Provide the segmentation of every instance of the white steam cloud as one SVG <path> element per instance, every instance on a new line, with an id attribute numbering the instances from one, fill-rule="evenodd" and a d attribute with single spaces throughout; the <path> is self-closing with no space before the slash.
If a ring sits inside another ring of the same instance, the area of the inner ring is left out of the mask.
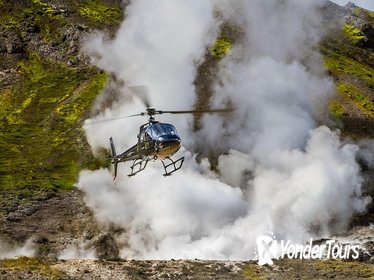
<path id="1" fill-rule="evenodd" d="M 13 246 L 1 240 L 0 241 L 0 259 L 4 259 L 15 258 L 23 256 L 30 257 L 34 256 L 35 252 L 34 244 L 33 244 L 32 240 L 30 240 L 26 241 L 24 245 L 20 246 Z"/>
<path id="2" fill-rule="evenodd" d="M 206 46 L 213 42 L 217 32 L 213 15 L 213 8 L 209 1 L 146 1 L 140 0 L 133 3 L 126 8 L 125 20 L 122 24 L 114 40 L 108 41 L 103 33 L 93 34 L 84 46 L 84 50 L 92 55 L 92 63 L 111 73 L 115 73 L 117 77 L 124 81 L 126 86 L 146 85 L 151 89 L 150 102 L 155 108 L 172 108 L 176 110 L 180 109 L 191 108 L 195 100 L 194 87 L 192 83 L 195 77 L 195 65 L 203 56 Z M 134 138 L 138 131 L 141 120 L 136 124 L 132 121 L 125 123 L 118 121 L 109 126 L 105 125 L 91 129 L 87 129 L 88 140 L 92 147 L 102 146 L 106 148 L 108 135 L 112 135 L 114 139 L 119 139 L 121 149 L 133 144 Z M 122 89 L 122 96 L 118 97 L 120 102 L 105 112 L 99 119 L 125 115 L 144 111 L 144 105 L 138 100 L 131 100 L 126 94 L 125 89 Z M 192 120 L 192 116 L 186 116 L 174 118 L 168 116 L 168 120 L 177 125 L 184 139 L 187 139 L 188 123 Z M 100 136 L 96 136 L 99 129 L 101 131 Z"/>
<path id="3" fill-rule="evenodd" d="M 113 181 L 109 170 L 82 171 L 77 186 L 85 191 L 87 203 L 94 211 L 99 221 L 113 223 L 124 228 L 125 232 L 120 238 L 121 244 L 127 244 L 121 250 L 121 257 L 158 259 L 179 258 L 245 259 L 254 258 L 256 236 L 272 231 L 278 237 L 300 242 L 310 237 L 326 236 L 344 229 L 353 213 L 363 211 L 369 199 L 361 196 L 362 179 L 355 159 L 358 148 L 350 144 L 342 145 L 336 132 L 318 124 L 325 120 L 324 109 L 333 92 L 333 82 L 324 76 L 320 57 L 313 49 L 320 36 L 317 0 L 233 1 L 151 1 L 137 0 L 127 7 L 125 19 L 114 39 L 109 40 L 102 34 L 94 34 L 85 42 L 84 50 L 91 55 L 93 63 L 103 69 L 114 74 L 128 85 L 146 84 L 151 89 L 151 104 L 159 109 L 190 109 L 196 100 L 193 83 L 196 73 L 196 65 L 202 60 L 205 51 L 218 35 L 220 22 L 225 21 L 244 29 L 244 37 L 220 63 L 211 104 L 221 108 L 228 100 L 237 108 L 230 120 L 215 116 L 204 116 L 202 130 L 196 133 L 192 132 L 191 116 L 159 118 L 177 126 L 186 147 L 181 152 L 187 157 L 183 168 L 171 177 L 163 178 L 161 162 L 152 163 L 140 174 L 129 179 L 125 175 L 130 165 L 121 165 L 119 178 Z M 85 127 L 88 140 L 93 149 L 106 146 L 109 136 L 113 136 L 121 151 L 135 142 L 140 122 L 128 119 Z M 136 113 L 144 110 L 139 100 L 130 98 L 122 87 L 116 103 L 94 119 L 99 120 Z M 197 163 L 194 155 L 202 150 L 227 152 L 218 156 L 218 174 L 211 171 L 207 159 Z"/>
<path id="4" fill-rule="evenodd" d="M 97 257 L 94 249 L 89 249 L 89 244 L 85 242 L 79 241 L 77 241 L 72 244 L 68 246 L 60 252 L 59 251 L 58 259 L 97 259 Z"/>
<path id="5" fill-rule="evenodd" d="M 366 139 L 367 140 L 363 140 L 358 143 L 360 147 L 359 156 L 364 162 L 366 164 L 371 168 L 374 168 L 374 140 L 370 140 Z"/>

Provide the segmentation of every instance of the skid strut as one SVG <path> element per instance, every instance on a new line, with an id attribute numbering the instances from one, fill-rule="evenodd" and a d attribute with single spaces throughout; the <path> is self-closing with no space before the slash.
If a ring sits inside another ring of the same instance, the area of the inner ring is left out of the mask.
<path id="1" fill-rule="evenodd" d="M 127 175 L 129 176 L 127 177 L 131 177 L 144 170 L 146 167 L 149 160 L 147 158 L 146 160 L 140 159 L 136 159 L 138 160 L 134 160 L 132 165 L 131 168 L 131 173 Z M 134 170 L 135 168 L 135 172 Z"/>
<path id="2" fill-rule="evenodd" d="M 164 158 L 166 159 L 165 160 L 161 160 L 163 164 L 165 172 L 163 175 L 164 176 L 169 176 L 176 171 L 180 169 L 181 169 L 182 166 L 184 161 L 184 157 L 180 158 L 179 159 L 175 161 L 169 157 Z M 170 160 L 170 163 L 167 164 L 166 165 L 164 161 L 167 159 L 168 160 Z M 170 171 L 166 170 L 171 166 L 172 166 L 172 170 Z"/>

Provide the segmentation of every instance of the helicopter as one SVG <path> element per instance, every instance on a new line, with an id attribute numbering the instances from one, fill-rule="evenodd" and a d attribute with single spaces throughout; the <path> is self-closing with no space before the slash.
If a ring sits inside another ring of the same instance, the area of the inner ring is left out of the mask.
<path id="1" fill-rule="evenodd" d="M 111 154 L 108 158 L 114 166 L 114 180 L 117 176 L 118 163 L 123 162 L 132 161 L 131 172 L 128 176 L 131 177 L 144 170 L 150 160 L 161 160 L 164 168 L 164 172 L 163 176 L 169 176 L 182 167 L 184 160 L 184 156 L 176 160 L 172 159 L 172 157 L 181 147 L 181 138 L 173 124 L 156 121 L 153 115 L 168 114 L 194 114 L 231 112 L 233 109 L 194 110 L 176 111 L 167 111 L 157 110 L 152 107 L 147 107 L 145 112 L 142 112 L 138 114 L 128 116 L 126 117 L 144 116 L 148 114 L 149 118 L 148 122 L 140 126 L 137 143 L 125 151 L 117 155 L 113 138 L 110 136 L 110 150 Z"/>
<path id="2" fill-rule="evenodd" d="M 90 123 L 92 124 L 125 118 L 141 116 L 149 116 L 148 122 L 140 126 L 137 138 L 137 143 L 121 153 L 117 154 L 113 138 L 109 138 L 109 155 L 107 158 L 114 168 L 114 180 L 116 179 L 118 171 L 118 163 L 132 161 L 132 163 L 130 167 L 131 171 L 128 177 L 132 177 L 145 169 L 150 160 L 159 160 L 163 163 L 164 171 L 163 176 L 169 176 L 183 167 L 184 157 L 175 160 L 171 157 L 181 148 L 181 138 L 173 124 L 156 121 L 154 116 L 164 114 L 193 114 L 216 113 L 223 113 L 232 112 L 234 108 L 216 109 L 207 109 L 174 111 L 170 111 L 157 110 L 150 106 L 148 99 L 148 91 L 146 86 L 132 86 L 126 88 L 133 92 L 142 101 L 146 108 L 145 111 L 137 114 L 109 119 Z"/>

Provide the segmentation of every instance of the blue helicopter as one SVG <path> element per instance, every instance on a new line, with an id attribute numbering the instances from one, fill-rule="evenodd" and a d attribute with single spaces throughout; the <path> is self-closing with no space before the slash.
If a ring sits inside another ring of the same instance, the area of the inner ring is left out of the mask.
<path id="1" fill-rule="evenodd" d="M 184 161 L 184 157 L 175 160 L 171 157 L 181 148 L 181 138 L 176 129 L 172 124 L 159 122 L 155 120 L 154 115 L 165 114 L 192 114 L 215 113 L 222 113 L 234 111 L 232 109 L 197 110 L 175 111 L 165 111 L 157 110 L 151 107 L 147 107 L 146 111 L 138 114 L 127 116 L 128 117 L 142 116 L 149 115 L 149 121 L 141 126 L 140 126 L 137 143 L 122 153 L 117 154 L 112 136 L 110 139 L 110 146 L 111 154 L 108 158 L 114 166 L 114 180 L 117 176 L 118 163 L 123 162 L 132 161 L 131 170 L 129 177 L 133 176 L 144 170 L 150 160 L 161 160 L 165 172 L 162 176 L 169 176 L 182 167 Z"/>

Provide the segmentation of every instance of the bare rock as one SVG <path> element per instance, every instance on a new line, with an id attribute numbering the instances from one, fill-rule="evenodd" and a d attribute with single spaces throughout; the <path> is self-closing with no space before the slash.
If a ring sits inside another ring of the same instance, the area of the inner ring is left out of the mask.
<path id="1" fill-rule="evenodd" d="M 115 239 L 111 233 L 104 233 L 97 236 L 97 237 L 92 240 L 92 244 L 96 250 L 97 256 L 100 259 L 115 259 L 119 258 L 119 252 L 118 245 Z"/>
<path id="2" fill-rule="evenodd" d="M 6 53 L 7 51 L 5 43 L 5 39 L 0 33 L 0 53 Z"/>
<path id="3" fill-rule="evenodd" d="M 7 30 L 3 35 L 5 48 L 6 48 L 7 53 L 10 54 L 24 53 L 25 51 L 25 45 L 20 35 L 16 31 L 12 30 Z"/>

